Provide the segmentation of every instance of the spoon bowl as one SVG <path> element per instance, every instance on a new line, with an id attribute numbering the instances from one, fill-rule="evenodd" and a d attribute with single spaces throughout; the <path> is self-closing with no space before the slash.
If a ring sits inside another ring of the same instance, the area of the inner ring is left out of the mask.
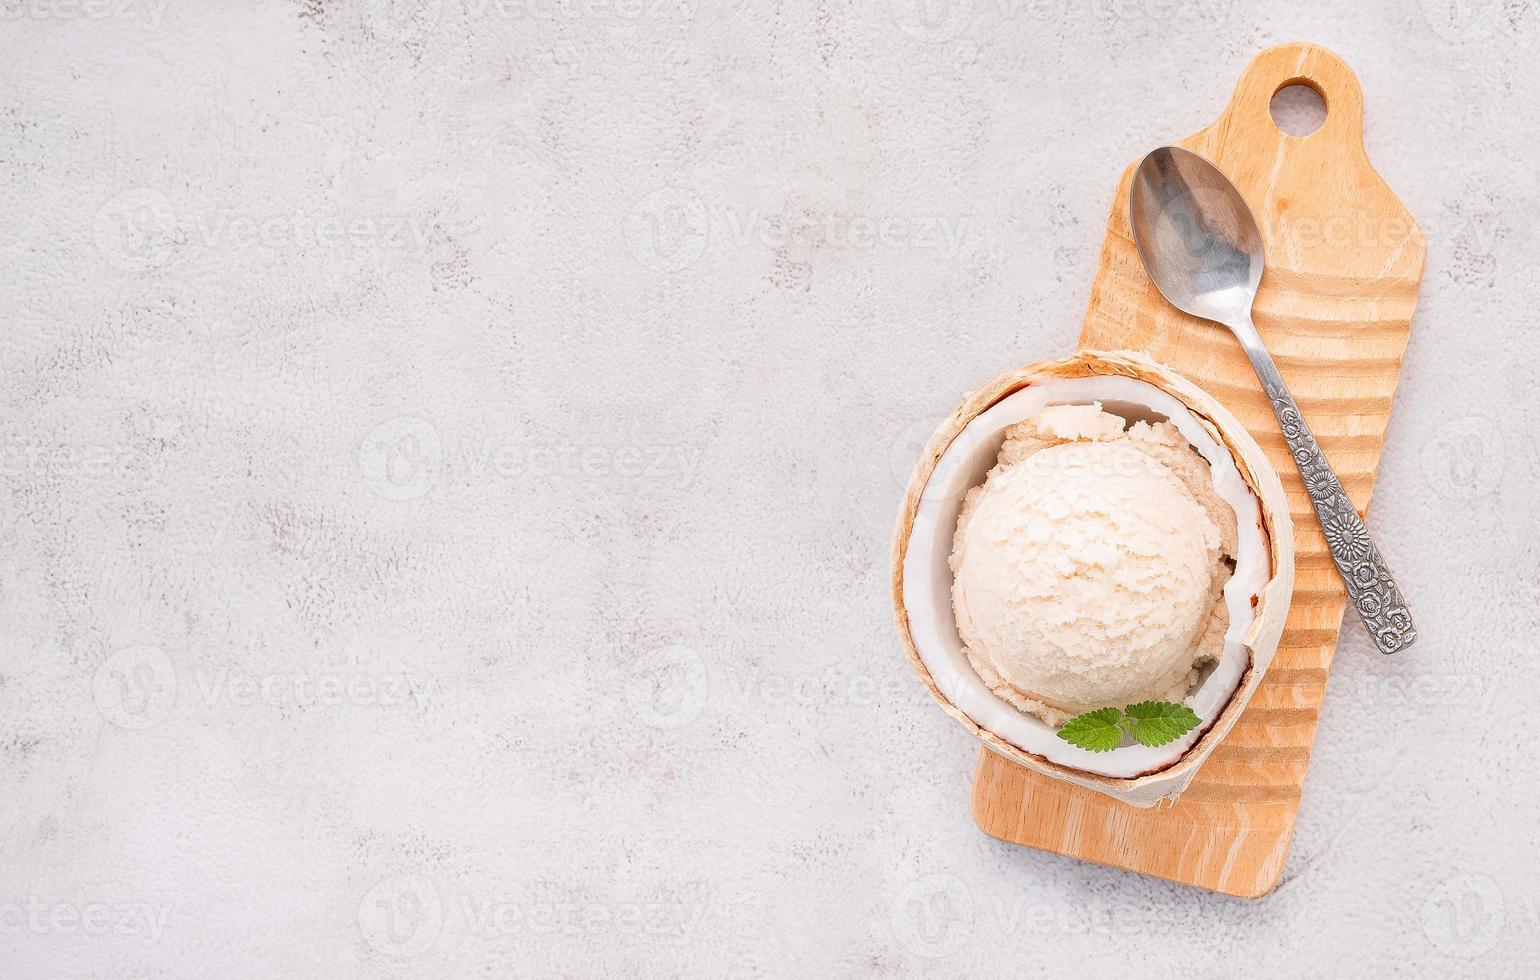
<path id="1" fill-rule="evenodd" d="M 1263 241 L 1251 211 L 1234 185 L 1205 158 L 1179 147 L 1162 147 L 1149 153 L 1136 169 L 1131 190 L 1130 217 L 1139 254 L 1157 288 L 1171 305 L 1193 316 L 1223 322 L 1250 310 L 1264 267 Z"/>

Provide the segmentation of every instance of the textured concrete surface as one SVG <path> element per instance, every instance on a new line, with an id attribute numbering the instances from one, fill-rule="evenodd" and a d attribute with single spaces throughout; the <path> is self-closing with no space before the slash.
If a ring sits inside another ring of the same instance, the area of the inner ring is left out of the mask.
<path id="1" fill-rule="evenodd" d="M 1529 976 L 1540 953 L 1535 705 L 1540 447 L 1535 334 L 1540 8 L 1497 0 L 1288 4 L 1119 0 L 711 3 L 706 0 L 0 0 L 0 437 L 0 977 L 493 976 L 975 976 L 1135 971 L 1150 977 L 1360 975 Z M 1361 74 L 1373 159 L 1428 232 L 1431 258 L 1371 522 L 1419 613 L 1423 646 L 1389 662 L 1349 628 L 1336 667 L 1285 884 L 1254 905 L 999 844 L 976 832 L 966 808 L 975 745 L 926 700 L 898 652 L 886 598 L 888 535 L 917 440 L 966 390 L 1006 366 L 1066 351 L 1077 332 L 1116 174 L 1141 151 L 1211 120 L 1254 50 L 1295 37 L 1332 46 Z"/>

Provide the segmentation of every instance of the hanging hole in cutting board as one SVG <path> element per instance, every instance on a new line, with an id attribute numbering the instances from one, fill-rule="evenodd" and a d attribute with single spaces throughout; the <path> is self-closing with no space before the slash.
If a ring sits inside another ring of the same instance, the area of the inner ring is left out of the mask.
<path id="1" fill-rule="evenodd" d="M 1302 137 L 1310 135 L 1320 128 L 1326 119 L 1327 109 L 1323 96 L 1314 86 L 1304 81 L 1293 81 L 1283 85 L 1274 94 L 1270 103 L 1270 115 L 1279 129 L 1291 136 Z"/>

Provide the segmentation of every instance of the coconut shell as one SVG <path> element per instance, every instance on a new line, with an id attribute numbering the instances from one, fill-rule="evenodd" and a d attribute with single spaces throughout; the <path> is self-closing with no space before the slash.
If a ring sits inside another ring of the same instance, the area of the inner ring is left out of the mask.
<path id="1" fill-rule="evenodd" d="M 893 547 L 892 592 L 898 630 L 911 666 L 943 709 L 992 750 L 1025 767 L 1111 796 L 1138 807 L 1149 807 L 1162 799 L 1176 797 L 1191 782 L 1199 767 L 1235 724 L 1256 689 L 1278 646 L 1293 590 L 1294 564 L 1292 523 L 1279 477 L 1258 445 L 1236 418 L 1211 396 L 1169 368 L 1133 351 L 1103 352 L 1086 350 L 1061 360 L 1036 363 L 998 375 L 971 395 L 939 425 L 911 476 L 899 516 Z M 1254 617 L 1242 640 L 1248 660 L 1244 673 L 1221 713 L 1195 742 L 1170 765 L 1130 778 L 1119 778 L 1072 768 L 1025 750 L 979 724 L 943 693 L 915 646 L 905 602 L 905 560 L 924 490 L 949 446 L 973 419 L 1019 390 L 1054 379 L 1082 378 L 1095 375 L 1117 375 L 1145 382 L 1177 399 L 1230 452 L 1238 470 L 1258 500 L 1271 568 L 1270 578 L 1254 595 Z"/>

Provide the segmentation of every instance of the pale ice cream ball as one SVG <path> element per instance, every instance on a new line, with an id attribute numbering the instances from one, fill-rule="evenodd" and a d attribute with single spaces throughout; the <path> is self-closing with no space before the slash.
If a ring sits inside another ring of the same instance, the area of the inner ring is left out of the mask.
<path id="1" fill-rule="evenodd" d="M 954 544 L 954 612 L 970 658 L 991 688 L 1009 687 L 1014 702 L 1054 723 L 1085 710 L 1158 698 L 1182 699 L 1228 570 L 1221 562 L 1222 531 L 1187 481 L 1124 433 L 1122 420 L 1102 413 L 1099 406 L 1076 406 L 1047 419 L 1016 448 L 1009 446 L 983 486 L 970 493 Z M 1141 440 L 1153 438 L 1148 426 L 1134 435 Z M 1078 436 L 1085 441 L 1046 443 Z"/>

